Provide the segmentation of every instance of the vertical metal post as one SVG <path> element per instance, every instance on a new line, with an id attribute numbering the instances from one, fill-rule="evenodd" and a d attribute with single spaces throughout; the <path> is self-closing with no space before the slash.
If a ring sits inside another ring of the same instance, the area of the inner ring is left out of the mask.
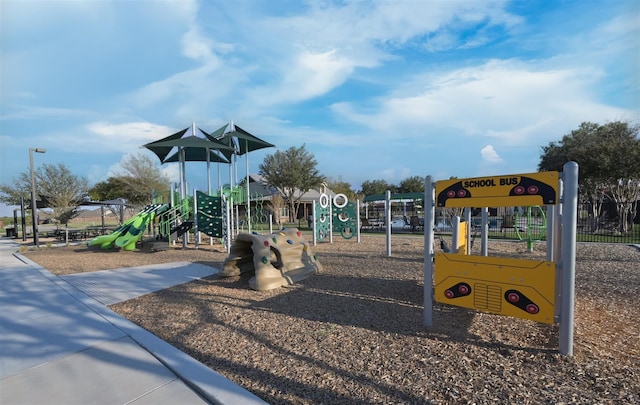
<path id="1" fill-rule="evenodd" d="M 563 181 L 564 185 L 563 196 L 562 233 L 562 257 L 561 261 L 562 271 L 562 287 L 559 340 L 560 353 L 564 355 L 573 356 L 573 348 L 574 312 L 575 287 L 575 268 L 576 246 L 577 209 L 578 189 L 578 164 L 575 162 L 567 162 L 563 167 Z"/>
<path id="2" fill-rule="evenodd" d="M 22 227 L 22 240 L 26 242 L 26 225 L 24 197 L 21 197 L 20 200 L 21 223 Z"/>
<path id="3" fill-rule="evenodd" d="M 488 219 L 488 207 L 483 207 L 481 211 L 481 256 L 488 256 L 488 226 L 489 228 Z"/>
<path id="4" fill-rule="evenodd" d="M 37 153 L 44 153 L 47 151 L 45 149 L 37 148 L 29 148 L 30 167 L 31 187 L 31 198 L 32 218 L 32 222 L 34 244 L 36 248 L 39 247 L 38 226 L 38 219 L 36 197 L 35 177 L 34 173 L 33 154 L 34 150 Z"/>
<path id="5" fill-rule="evenodd" d="M 193 194 L 193 210 L 194 232 L 194 243 L 195 249 L 198 249 L 199 241 L 200 237 L 199 233 L 199 229 L 197 217 L 198 210 L 197 199 L 197 191 L 194 187 Z"/>
<path id="6" fill-rule="evenodd" d="M 451 252 L 454 253 L 458 253 L 458 252 L 460 248 L 459 242 L 460 236 L 460 217 L 456 215 L 452 217 L 452 248 Z"/>
<path id="7" fill-rule="evenodd" d="M 181 159 L 180 160 L 180 164 L 182 168 L 181 191 L 181 220 L 183 223 L 186 219 L 187 213 L 187 207 L 186 203 L 187 197 L 186 172 L 186 167 L 185 163 L 186 157 L 186 151 L 184 147 L 180 147 L 179 151 Z M 188 236 L 189 232 L 187 230 L 182 237 L 182 244 L 183 248 L 186 248 L 188 244 Z"/>
<path id="8" fill-rule="evenodd" d="M 471 254 L 471 243 L 472 221 L 471 209 L 470 207 L 466 207 L 464 211 L 465 219 L 467 223 L 465 239 L 465 254 Z"/>
<path id="9" fill-rule="evenodd" d="M 359 200 L 356 200 L 356 216 L 357 220 L 356 222 L 357 242 L 360 243 L 361 241 L 361 235 L 360 230 L 361 226 L 360 211 L 360 204 Z"/>
<path id="10" fill-rule="evenodd" d="M 423 299 L 424 303 L 423 314 L 423 324 L 426 326 L 432 326 L 433 299 L 433 279 L 434 249 L 433 251 L 434 239 L 435 209 L 435 190 L 432 176 L 425 177 L 424 214 L 424 276 Z"/>
<path id="11" fill-rule="evenodd" d="M 386 225 L 386 246 L 387 256 L 390 257 L 391 255 L 391 215 L 392 211 L 391 204 L 391 191 L 387 189 L 385 199 L 385 217 Z"/>
<path id="12" fill-rule="evenodd" d="M 227 253 L 230 253 L 232 233 L 231 228 L 231 221 L 232 203 L 231 196 L 228 200 L 223 196 L 225 200 L 226 220 L 226 226 L 227 234 L 226 247 Z"/>
<path id="13" fill-rule="evenodd" d="M 329 199 L 329 239 L 331 245 L 333 242 L 333 205 L 334 203 L 333 196 L 330 196 Z"/>
<path id="14" fill-rule="evenodd" d="M 314 248 L 317 244 L 316 231 L 317 233 L 316 220 L 316 202 L 314 199 L 312 202 L 312 214 L 313 218 L 312 227 L 312 239 Z"/>
<path id="15" fill-rule="evenodd" d="M 252 229 L 251 217 L 250 202 L 250 188 L 249 183 L 250 177 L 249 173 L 248 146 L 248 140 L 245 139 L 245 151 L 246 157 L 245 155 L 246 167 L 246 194 L 247 192 L 246 201 L 246 219 L 248 226 L 248 233 L 251 233 Z"/>
<path id="16" fill-rule="evenodd" d="M 546 206 L 546 261 L 553 261 L 554 255 L 554 245 L 556 236 L 555 232 L 556 220 L 555 214 L 556 210 L 555 204 L 550 206 Z"/>
<path id="17" fill-rule="evenodd" d="M 272 234 L 273 232 L 273 214 L 269 214 L 269 234 Z"/>

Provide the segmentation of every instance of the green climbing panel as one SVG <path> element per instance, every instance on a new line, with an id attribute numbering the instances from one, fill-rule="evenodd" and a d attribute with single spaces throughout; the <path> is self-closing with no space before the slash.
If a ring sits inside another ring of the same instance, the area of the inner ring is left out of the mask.
<path id="1" fill-rule="evenodd" d="M 225 216 L 224 201 L 221 197 L 211 196 L 208 195 L 199 191 L 196 191 L 197 209 L 197 218 L 198 230 L 212 237 L 216 237 L 223 238 L 225 235 Z"/>

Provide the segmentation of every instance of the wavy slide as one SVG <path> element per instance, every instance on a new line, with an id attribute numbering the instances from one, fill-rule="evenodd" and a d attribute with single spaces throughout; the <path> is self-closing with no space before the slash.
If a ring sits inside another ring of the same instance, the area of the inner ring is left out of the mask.
<path id="1" fill-rule="evenodd" d="M 158 215 L 165 211 L 169 208 L 167 204 L 152 204 L 147 206 L 140 212 L 117 228 L 112 233 L 105 235 L 101 235 L 91 240 L 87 245 L 93 246 L 99 245 L 102 249 L 110 249 L 115 246 L 128 251 L 135 249 L 136 244 L 143 234 L 148 224 Z"/>

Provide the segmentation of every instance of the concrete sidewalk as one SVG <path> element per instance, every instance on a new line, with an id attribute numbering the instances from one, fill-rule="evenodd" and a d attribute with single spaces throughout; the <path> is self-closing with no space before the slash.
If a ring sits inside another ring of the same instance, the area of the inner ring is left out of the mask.
<path id="1" fill-rule="evenodd" d="M 205 266 L 184 263 L 115 270 L 58 277 L 18 254 L 14 255 L 20 246 L 8 238 L 0 237 L 0 362 L 0 403 L 5 404 L 207 404 L 261 404 L 265 402 L 184 353 L 110 310 L 105 305 L 209 275 L 217 270 Z"/>

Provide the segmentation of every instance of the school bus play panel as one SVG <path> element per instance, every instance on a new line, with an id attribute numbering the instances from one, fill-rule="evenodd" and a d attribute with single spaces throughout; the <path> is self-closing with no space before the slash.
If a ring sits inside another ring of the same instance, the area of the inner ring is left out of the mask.
<path id="1" fill-rule="evenodd" d="M 554 171 L 524 174 L 447 180 L 436 182 L 436 207 L 484 207 L 554 205 L 558 203 L 559 173 Z"/>
<path id="2" fill-rule="evenodd" d="M 439 252 L 435 254 L 434 268 L 435 300 L 442 303 L 531 320 L 543 323 L 554 324 L 555 280 L 555 262 L 479 256 L 469 256 Z"/>

